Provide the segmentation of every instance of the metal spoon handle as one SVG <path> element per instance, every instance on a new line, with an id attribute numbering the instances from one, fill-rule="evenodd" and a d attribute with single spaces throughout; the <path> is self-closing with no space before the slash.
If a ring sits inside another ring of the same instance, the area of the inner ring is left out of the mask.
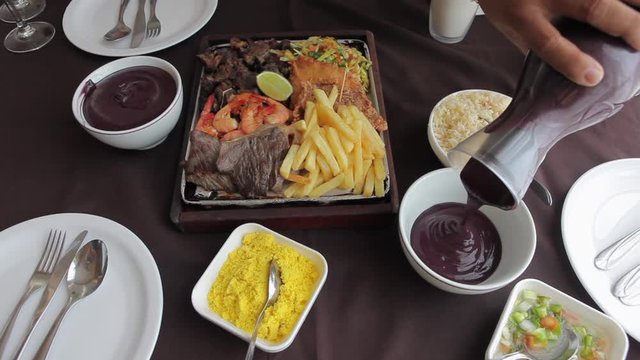
<path id="1" fill-rule="evenodd" d="M 256 340 L 257 342 L 258 331 L 266 310 L 269 304 L 268 300 L 264 306 L 257 319 L 254 331 L 252 335 L 247 353 L 245 357 L 245 360 L 249 360 L 253 359 L 255 348 Z"/>
<path id="2" fill-rule="evenodd" d="M 75 302 L 73 297 L 69 297 L 66 304 L 62 310 L 57 317 L 55 321 L 33 359 L 34 360 L 45 360 L 48 354 L 50 348 L 56 335 L 60 325 L 66 314 Z"/>
<path id="3" fill-rule="evenodd" d="M 119 11 L 118 20 L 119 22 L 123 22 L 123 15 L 127 6 L 129 2 L 129 0 L 122 0 Z"/>
<path id="4" fill-rule="evenodd" d="M 507 354 L 502 357 L 490 359 L 491 360 L 533 360 L 533 359 L 525 354 L 518 352 L 514 353 Z"/>
<path id="5" fill-rule="evenodd" d="M 631 249 L 640 243 L 640 227 L 638 229 L 630 233 L 605 249 L 595 258 L 594 263 L 596 267 L 602 270 L 608 270 L 615 266 L 625 255 L 629 253 Z"/>

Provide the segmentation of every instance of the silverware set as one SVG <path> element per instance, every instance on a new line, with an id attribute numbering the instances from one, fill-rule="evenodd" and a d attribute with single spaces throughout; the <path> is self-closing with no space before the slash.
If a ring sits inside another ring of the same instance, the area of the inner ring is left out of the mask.
<path id="1" fill-rule="evenodd" d="M 596 257 L 593 264 L 600 270 L 608 270 L 618 265 L 623 258 L 630 254 L 632 249 L 636 247 L 640 242 L 640 227 L 612 244 L 600 252 Z M 640 263 L 633 268 L 619 279 L 618 279 L 612 290 L 613 294 L 623 303 L 630 306 L 640 305 Z"/>
<path id="2" fill-rule="evenodd" d="M 14 309 L 0 334 L 0 357 L 7 352 L 7 343 L 13 332 L 16 320 L 25 302 L 37 291 L 44 288 L 42 295 L 27 330 L 22 336 L 18 349 L 12 359 L 20 359 L 23 355 L 29 341 L 35 329 L 52 300 L 60 283 L 65 279 L 68 295 L 68 300 L 62 312 L 60 313 L 36 355 L 35 359 L 45 359 L 60 324 L 68 309 L 77 301 L 91 294 L 101 283 L 106 271 L 106 248 L 101 240 L 93 240 L 81 247 L 87 234 L 86 230 L 78 234 L 67 250 L 62 254 L 67 233 L 57 230 L 50 230 L 43 252 L 27 285 L 27 289 Z"/>
<path id="3" fill-rule="evenodd" d="M 124 14 L 130 0 L 122 0 L 119 9 L 117 23 L 112 29 L 105 33 L 104 38 L 108 41 L 113 41 L 121 39 L 132 33 L 131 44 L 131 48 L 135 48 L 139 47 L 145 38 L 157 37 L 161 31 L 161 24 L 156 15 L 156 8 L 157 0 L 150 0 L 150 15 L 147 22 L 145 11 L 146 0 L 139 0 L 138 7 L 133 26 L 133 30 L 124 23 Z"/>

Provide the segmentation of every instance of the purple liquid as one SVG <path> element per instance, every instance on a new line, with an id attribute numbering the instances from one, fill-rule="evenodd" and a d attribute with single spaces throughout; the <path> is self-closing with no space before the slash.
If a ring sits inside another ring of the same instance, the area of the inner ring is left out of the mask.
<path id="1" fill-rule="evenodd" d="M 98 129 L 110 131 L 117 131 L 135 128 L 149 122 L 157 117 L 167 109 L 175 97 L 177 89 L 175 82 L 170 74 L 159 68 L 148 66 L 138 66 L 121 70 L 103 79 L 88 89 L 88 93 L 83 104 L 83 113 L 89 124 Z"/>
<path id="2" fill-rule="evenodd" d="M 496 269 L 500 260 L 502 251 L 500 238 L 497 230 L 491 221 L 482 213 L 478 209 L 480 204 L 470 197 L 467 204 L 449 202 L 435 205 L 420 214 L 412 226 L 410 238 L 412 247 L 420 259 L 430 268 L 445 278 L 455 281 L 468 284 L 477 284 L 487 279 Z"/>

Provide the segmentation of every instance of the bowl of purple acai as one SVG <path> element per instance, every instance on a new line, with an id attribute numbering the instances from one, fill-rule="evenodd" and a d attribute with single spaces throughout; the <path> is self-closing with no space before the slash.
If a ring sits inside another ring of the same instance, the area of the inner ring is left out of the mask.
<path id="1" fill-rule="evenodd" d="M 72 102 L 72 111 L 77 121 L 90 135 L 107 144 L 118 148 L 142 150 L 152 148 L 162 143 L 178 122 L 182 110 L 183 98 L 183 90 L 180 74 L 174 66 L 163 59 L 147 56 L 133 56 L 112 61 L 98 68 L 81 81 L 74 94 Z"/>
<path id="2" fill-rule="evenodd" d="M 439 289 L 458 294 L 482 294 L 502 288 L 515 280 L 525 271 L 532 259 L 536 245 L 536 233 L 533 218 L 523 201 L 515 209 L 506 211 L 492 206 L 482 206 L 475 208 L 469 205 L 469 196 L 460 179 L 460 170 L 452 168 L 444 168 L 427 173 L 416 180 L 404 194 L 399 210 L 398 222 L 402 248 L 412 268 L 425 280 Z"/>

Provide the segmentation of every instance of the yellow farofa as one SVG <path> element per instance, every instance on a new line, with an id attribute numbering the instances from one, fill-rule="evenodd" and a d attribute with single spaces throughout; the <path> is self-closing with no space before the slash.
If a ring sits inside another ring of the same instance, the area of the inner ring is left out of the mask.
<path id="1" fill-rule="evenodd" d="M 511 101 L 510 97 L 502 94 L 486 91 L 475 91 L 465 92 L 453 95 L 443 100 L 434 110 L 433 122 L 432 127 L 438 143 L 445 153 L 470 136 L 497 118 L 507 107 Z"/>
<path id="2" fill-rule="evenodd" d="M 309 301 L 319 277 L 318 270 L 310 260 L 290 247 L 277 243 L 272 234 L 264 232 L 254 232 L 245 235 L 239 248 L 230 253 L 208 295 L 209 308 L 231 323 L 250 333 L 253 331 L 257 318 L 267 298 L 269 263 L 273 257 L 280 268 L 282 283 L 277 301 L 267 309 L 258 333 L 259 337 L 276 343 L 289 335 Z"/>

